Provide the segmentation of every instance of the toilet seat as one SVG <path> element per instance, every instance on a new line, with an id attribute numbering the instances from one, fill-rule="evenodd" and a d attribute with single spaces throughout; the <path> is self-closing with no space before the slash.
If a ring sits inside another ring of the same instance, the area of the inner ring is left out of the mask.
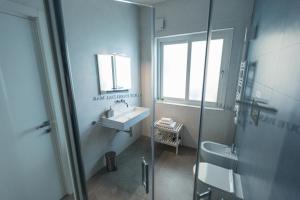
<path id="1" fill-rule="evenodd" d="M 234 190 L 233 171 L 228 169 L 223 168 L 209 163 L 201 162 L 199 163 L 198 178 L 199 180 L 207 184 L 222 190 L 229 193 L 234 193 L 235 191 Z M 194 164 L 193 171 L 195 175 L 195 168 L 196 166 Z"/>
<path id="2" fill-rule="evenodd" d="M 200 162 L 199 165 L 198 175 L 198 179 L 202 182 L 214 188 L 216 188 L 230 194 L 234 195 L 238 199 L 243 199 L 243 194 L 241 185 L 240 176 L 239 174 L 233 173 L 233 170 L 224 168 L 219 166 L 204 162 Z M 196 166 L 195 164 L 193 168 L 193 172 L 195 175 L 195 170 Z"/>

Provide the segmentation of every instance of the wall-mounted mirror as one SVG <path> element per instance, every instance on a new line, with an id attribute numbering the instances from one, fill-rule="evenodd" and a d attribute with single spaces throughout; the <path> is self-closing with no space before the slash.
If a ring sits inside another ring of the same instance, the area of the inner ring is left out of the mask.
<path id="1" fill-rule="evenodd" d="M 97 58 L 98 66 L 100 88 L 100 92 L 103 93 L 111 92 L 124 91 L 131 89 L 131 61 L 130 57 L 121 55 L 97 54 Z"/>

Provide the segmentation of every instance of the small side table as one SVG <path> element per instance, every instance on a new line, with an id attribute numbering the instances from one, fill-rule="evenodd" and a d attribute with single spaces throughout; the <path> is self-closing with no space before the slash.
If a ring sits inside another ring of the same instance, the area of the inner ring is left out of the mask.
<path id="1" fill-rule="evenodd" d="M 174 128 L 170 128 L 163 126 L 159 125 L 158 122 L 160 120 L 158 120 L 154 123 L 154 127 L 157 131 L 155 133 L 155 141 L 159 143 L 175 147 L 176 149 L 176 154 L 177 156 L 178 152 L 179 145 L 182 145 L 182 139 L 181 132 L 183 128 L 183 123 L 176 122 L 176 124 Z"/>

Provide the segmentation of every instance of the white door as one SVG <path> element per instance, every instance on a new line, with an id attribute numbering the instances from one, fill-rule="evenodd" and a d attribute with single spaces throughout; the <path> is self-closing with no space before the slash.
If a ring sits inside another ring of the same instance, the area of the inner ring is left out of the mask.
<path id="1" fill-rule="evenodd" d="M 0 200 L 56 200 L 61 199 L 64 193 L 61 179 L 61 175 L 55 151 L 55 147 L 51 135 L 51 127 L 47 124 L 51 118 L 48 111 L 47 94 L 43 83 L 44 79 L 42 75 L 43 68 L 38 36 L 36 33 L 36 24 L 32 18 L 21 17 L 13 14 L 4 12 L 0 10 Z M 42 125 L 43 127 L 37 128 Z"/>

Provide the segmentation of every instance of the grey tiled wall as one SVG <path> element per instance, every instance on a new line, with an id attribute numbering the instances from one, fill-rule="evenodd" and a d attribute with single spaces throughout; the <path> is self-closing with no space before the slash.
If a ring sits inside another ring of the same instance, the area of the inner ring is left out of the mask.
<path id="1" fill-rule="evenodd" d="M 300 80 L 300 0 L 257 0 L 254 12 L 254 24 L 258 25 L 257 37 L 250 44 L 248 58 L 251 63 L 255 63 L 256 72 L 253 87 L 252 97 L 257 97 L 266 100 L 269 105 L 277 109 L 277 113 L 273 112 L 262 111 L 257 127 L 250 118 L 250 107 L 244 107 L 246 115 L 241 115 L 240 122 L 237 131 L 236 142 L 238 146 L 239 162 L 238 170 L 242 177 L 242 181 L 245 199 L 250 200 L 293 200 L 300 199 Z"/>

